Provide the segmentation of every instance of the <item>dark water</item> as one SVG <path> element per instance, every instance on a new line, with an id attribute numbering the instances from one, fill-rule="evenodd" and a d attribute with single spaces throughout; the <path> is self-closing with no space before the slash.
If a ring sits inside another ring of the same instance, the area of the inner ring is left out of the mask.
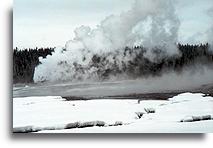
<path id="1" fill-rule="evenodd" d="M 136 95 L 134 94 L 151 94 L 151 96 L 157 95 L 160 96 L 164 93 L 168 94 L 169 93 L 175 94 L 183 92 L 195 92 L 212 93 L 213 89 L 212 84 L 202 84 L 198 85 L 195 87 L 191 87 L 186 85 L 182 86 L 178 86 L 170 84 L 166 84 L 166 82 L 164 86 L 162 83 L 157 83 L 154 81 L 132 80 L 127 80 L 123 81 L 100 82 L 74 83 L 69 82 L 57 83 L 50 83 L 28 84 L 14 84 L 13 87 L 13 98 L 17 97 L 40 96 L 60 96 L 67 97 L 72 96 L 87 97 L 85 98 L 92 97 L 109 97 L 116 96 L 121 98 L 125 98 L 127 96 L 133 96 L 133 99 Z"/>

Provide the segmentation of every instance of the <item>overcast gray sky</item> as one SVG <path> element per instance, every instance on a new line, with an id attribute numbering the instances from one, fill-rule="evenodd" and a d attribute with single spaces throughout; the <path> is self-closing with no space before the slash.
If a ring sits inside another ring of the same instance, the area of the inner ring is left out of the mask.
<path id="1" fill-rule="evenodd" d="M 64 46 L 66 42 L 74 37 L 73 30 L 77 27 L 84 25 L 88 25 L 94 27 L 99 24 L 101 20 L 108 16 L 112 14 L 119 14 L 123 11 L 129 10 L 134 0 L 14 0 L 14 19 L 13 23 L 14 41 L 14 47 L 25 48 L 33 47 Z M 207 30 L 212 22 L 213 18 L 210 18 L 207 14 L 207 10 L 211 7 L 213 7 L 213 0 L 175 0 L 177 12 L 179 19 L 180 17 L 181 25 L 179 32 L 179 41 L 184 43 L 188 42 L 191 43 L 195 43 L 199 41 L 204 42 L 206 41 L 205 35 L 204 35 Z M 193 35 L 199 36 L 199 38 L 194 38 Z"/>

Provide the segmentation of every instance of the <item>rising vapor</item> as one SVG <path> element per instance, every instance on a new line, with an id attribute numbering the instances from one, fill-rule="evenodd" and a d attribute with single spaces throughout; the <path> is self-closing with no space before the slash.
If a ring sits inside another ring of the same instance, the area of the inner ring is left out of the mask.
<path id="1" fill-rule="evenodd" d="M 40 82 L 47 81 L 51 82 L 62 81 L 83 81 L 94 80 L 96 81 L 108 79 L 123 79 L 147 77 L 147 73 L 153 75 L 161 75 L 161 70 L 166 66 L 162 65 L 165 64 L 169 67 L 178 67 L 176 64 L 184 62 L 176 57 L 185 54 L 186 57 L 190 57 L 183 52 L 190 52 L 188 51 L 180 51 L 177 45 L 179 26 L 180 28 L 180 22 L 176 14 L 174 4 L 172 0 L 136 0 L 129 11 L 124 12 L 117 16 L 113 15 L 107 17 L 94 29 L 83 25 L 74 30 L 75 36 L 74 38 L 66 43 L 64 47 L 57 47 L 53 53 L 45 58 L 40 58 L 39 60 L 41 64 L 35 68 L 34 78 L 34 82 Z M 203 61 L 203 56 L 208 59 L 205 61 L 211 61 L 212 59 L 210 54 L 206 52 L 208 45 L 192 47 L 193 52 L 198 52 L 197 56 Z M 212 32 L 208 30 L 210 42 L 213 43 L 211 36 Z"/>
<path id="2" fill-rule="evenodd" d="M 113 56 L 119 54 L 120 50 L 126 47 L 126 46 L 131 47 L 139 45 L 142 45 L 147 48 L 147 52 L 144 55 L 151 60 L 154 58 L 151 49 L 157 47 L 162 49 L 166 54 L 173 55 L 179 53 L 175 44 L 177 41 L 177 35 L 180 23 L 178 18 L 175 13 L 175 9 L 171 0 L 135 0 L 135 1 L 131 9 L 117 16 L 113 15 L 107 17 L 94 29 L 92 29 L 88 26 L 82 26 L 76 29 L 75 30 L 75 37 L 66 43 L 65 48 L 60 47 L 55 49 L 55 51 L 52 55 L 44 59 L 40 58 L 41 64 L 35 69 L 34 80 L 35 82 L 46 81 L 69 80 L 75 79 L 75 65 L 78 64 L 87 69 L 83 73 L 81 79 L 86 79 L 91 78 L 90 74 L 97 70 L 93 67 L 88 68 L 88 66 L 92 58 L 95 54 L 99 55 L 111 53 L 109 57 L 107 57 L 109 61 L 112 60 Z M 132 57 L 124 57 L 120 55 L 117 60 L 118 64 Z"/>

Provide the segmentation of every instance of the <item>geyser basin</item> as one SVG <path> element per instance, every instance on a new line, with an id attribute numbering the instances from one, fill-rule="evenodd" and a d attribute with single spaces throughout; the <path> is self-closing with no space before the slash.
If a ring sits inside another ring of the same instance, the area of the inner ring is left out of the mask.
<path id="1" fill-rule="evenodd" d="M 193 6 L 191 1 L 161 0 L 105 0 L 101 1 L 93 0 L 81 2 L 81 0 L 69 0 L 51 1 L 35 1 L 23 0 L 15 4 L 14 15 L 14 33 L 13 72 L 14 83 L 13 88 L 13 132 L 137 132 L 202 132 L 213 132 L 212 122 L 213 112 L 212 108 L 213 84 L 213 24 L 212 19 L 213 1 L 193 1 Z"/>

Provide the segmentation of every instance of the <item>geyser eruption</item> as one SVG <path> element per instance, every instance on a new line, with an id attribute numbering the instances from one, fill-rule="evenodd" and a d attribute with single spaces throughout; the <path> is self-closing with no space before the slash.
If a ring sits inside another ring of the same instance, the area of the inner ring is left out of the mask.
<path id="1" fill-rule="evenodd" d="M 102 71 L 106 71 L 114 66 L 118 72 L 122 73 L 122 70 L 128 61 L 131 61 L 136 55 L 141 54 L 136 52 L 135 54 L 130 52 L 127 47 L 143 46 L 144 51 L 140 48 L 140 52 L 143 52 L 143 56 L 154 62 L 156 61 L 157 55 L 155 51 L 159 51 L 156 49 L 161 49 L 162 54 L 172 56 L 179 53 L 176 46 L 177 40 L 177 36 L 180 23 L 178 18 L 175 13 L 175 9 L 171 0 L 135 0 L 135 1 L 130 10 L 120 14 L 119 16 L 112 15 L 105 18 L 97 27 L 93 29 L 88 26 L 81 26 L 75 30 L 75 37 L 71 40 L 67 42 L 64 48 L 60 47 L 56 48 L 52 55 L 44 59 L 42 58 L 39 59 L 41 64 L 35 68 L 34 79 L 35 82 L 69 80 L 73 81 L 78 80 L 100 80 L 100 72 L 103 75 Z M 100 58 L 101 55 L 104 58 Z"/>

